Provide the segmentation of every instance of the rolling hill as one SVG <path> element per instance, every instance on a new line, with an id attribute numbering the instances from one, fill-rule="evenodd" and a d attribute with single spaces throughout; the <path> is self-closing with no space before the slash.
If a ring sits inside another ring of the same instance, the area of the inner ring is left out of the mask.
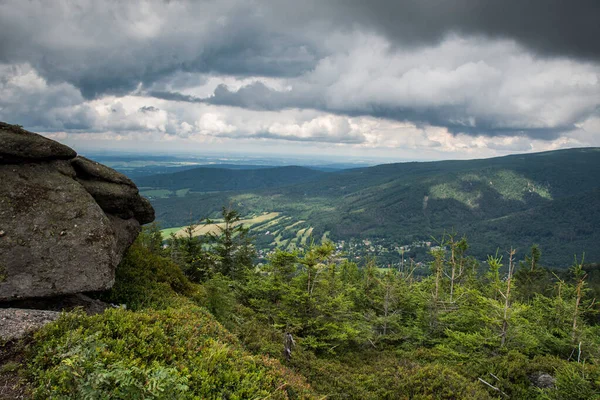
<path id="1" fill-rule="evenodd" d="M 292 166 L 284 167 L 244 169 L 201 167 L 178 172 L 139 177 L 135 181 L 139 187 L 147 187 L 173 190 L 188 189 L 194 192 L 206 192 L 252 190 L 289 185 L 318 177 L 324 173 L 309 168 Z"/>
<path id="2" fill-rule="evenodd" d="M 248 171 L 247 179 L 234 178 L 229 182 L 232 173 L 205 171 L 202 176 L 212 175 L 210 179 L 223 182 L 209 185 L 195 178 L 189 171 L 137 180 L 139 185 L 174 190 L 193 187 L 209 187 L 213 190 L 229 190 L 209 194 L 189 193 L 185 196 L 153 200 L 159 222 L 165 227 L 185 225 L 193 217 L 215 216 L 222 205 L 230 203 L 244 215 L 278 211 L 280 224 L 269 224 L 269 231 L 275 233 L 282 241 L 296 233 L 286 228 L 293 224 L 299 229 L 312 228 L 312 236 L 318 238 L 327 233 L 332 240 L 375 239 L 398 245 L 408 244 L 441 236 L 444 232 L 453 231 L 467 235 L 472 247 L 472 253 L 481 258 L 499 248 L 505 249 L 514 244 L 522 255 L 531 244 L 539 243 L 543 249 L 545 263 L 555 266 L 568 266 L 576 254 L 586 253 L 587 261 L 600 261 L 600 182 L 600 148 L 585 148 L 467 161 L 417 162 L 393 164 L 328 173 L 308 172 L 298 168 Z M 259 177 L 264 172 L 272 172 L 273 178 Z"/>

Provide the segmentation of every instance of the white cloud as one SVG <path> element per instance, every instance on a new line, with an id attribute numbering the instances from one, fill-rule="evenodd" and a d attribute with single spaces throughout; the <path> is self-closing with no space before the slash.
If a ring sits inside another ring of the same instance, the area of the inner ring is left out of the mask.
<path id="1" fill-rule="evenodd" d="M 355 154 L 361 152 L 415 159 L 482 157 L 529 151 L 538 151 L 577 146 L 600 146 L 600 65 L 562 58 L 544 59 L 533 56 L 513 41 L 450 36 L 430 47 L 395 47 L 383 37 L 370 33 L 351 31 L 333 34 L 321 43 L 325 55 L 311 69 L 292 77 L 272 77 L 175 70 L 146 85 L 138 83 L 128 94 L 103 95 L 92 100 L 83 97 L 77 86 L 62 80 L 50 80 L 29 63 L 0 64 L 0 119 L 41 131 L 58 140 L 98 143 L 116 141 L 136 148 L 136 141 L 162 143 L 156 147 L 165 150 L 177 147 L 202 150 L 240 146 L 260 151 L 264 146 L 280 147 L 288 152 L 309 151 Z M 242 98 L 241 104 L 224 105 L 168 100 L 147 96 L 153 91 L 175 92 L 197 98 L 208 97 L 217 90 L 224 90 L 222 85 L 228 86 L 231 99 Z M 130 36 L 141 38 L 158 37 L 152 21 L 162 17 L 149 8 L 136 17 Z M 72 37 L 65 46 L 71 50 L 91 46 L 86 38 Z M 137 50 L 118 49 L 118 54 L 137 68 Z M 264 89 L 281 97 L 266 98 Z M 259 83 L 261 90 L 245 90 Z M 48 44 L 56 43 L 49 31 Z M 244 108 L 244 101 L 253 106 Z"/>
<path id="2" fill-rule="evenodd" d="M 490 135 L 527 134 L 531 136 L 552 136 L 573 126 L 593 113 L 600 104 L 600 66 L 566 59 L 539 59 L 529 54 L 514 42 L 503 40 L 496 41 L 450 36 L 436 46 L 425 48 L 394 48 L 382 37 L 355 33 L 346 38 L 346 45 L 321 60 L 311 72 L 279 84 L 290 88 L 279 95 L 281 107 L 308 105 L 326 111 L 349 114 L 377 115 L 446 127 L 454 131 Z M 272 100 L 251 99 L 252 92 L 246 91 L 243 97 L 230 93 L 224 101 L 236 105 L 256 107 L 261 104 L 270 109 Z M 334 40 L 337 46 L 343 40 L 337 36 Z M 262 91 L 255 91 L 259 98 L 264 95 Z"/>

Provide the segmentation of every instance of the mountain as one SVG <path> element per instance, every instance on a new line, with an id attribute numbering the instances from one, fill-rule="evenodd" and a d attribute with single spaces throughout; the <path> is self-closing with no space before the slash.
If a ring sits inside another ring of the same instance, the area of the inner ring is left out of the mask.
<path id="1" fill-rule="evenodd" d="M 278 187 L 313 179 L 319 176 L 323 173 L 309 168 L 294 166 L 248 169 L 238 169 L 201 167 L 173 173 L 161 174 L 136 178 L 137 186 L 173 190 L 188 189 L 194 192 L 232 191 L 249 190 Z"/>
<path id="2" fill-rule="evenodd" d="M 584 148 L 466 161 L 416 162 L 392 164 L 320 174 L 298 183 L 297 174 L 290 174 L 287 186 L 267 188 L 253 185 L 255 181 L 225 182 L 210 187 L 227 187 L 237 193 L 189 194 L 185 197 L 153 200 L 159 221 L 164 227 L 188 224 L 190 214 L 201 217 L 213 214 L 224 204 L 230 203 L 245 215 L 266 212 L 280 212 L 279 223 L 269 224 L 269 230 L 282 233 L 281 240 L 291 237 L 290 226 L 311 228 L 312 236 L 318 238 L 326 234 L 333 240 L 374 239 L 392 245 L 407 245 L 419 241 L 427 241 L 451 231 L 467 235 L 474 254 L 482 259 L 499 248 L 503 250 L 516 245 L 522 256 L 534 242 L 541 245 L 547 265 L 568 266 L 576 255 L 585 252 L 587 261 L 600 261 L 600 230 L 596 228 L 600 223 L 600 148 Z M 192 186 L 192 176 L 187 180 L 157 179 L 151 182 L 153 187 L 180 188 Z M 277 170 L 278 183 L 286 180 L 285 172 L 292 170 Z M 177 179 L 189 171 L 171 175 Z M 227 179 L 224 174 L 211 179 Z M 139 186 L 148 185 L 140 179 Z"/>

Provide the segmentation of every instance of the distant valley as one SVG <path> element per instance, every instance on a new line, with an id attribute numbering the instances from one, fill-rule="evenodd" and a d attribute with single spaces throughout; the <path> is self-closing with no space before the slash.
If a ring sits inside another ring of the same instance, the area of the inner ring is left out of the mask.
<path id="1" fill-rule="evenodd" d="M 283 167 L 244 169 L 198 167 L 170 173 L 133 177 L 143 194 L 149 197 L 157 212 L 157 220 L 164 229 L 182 227 L 206 217 L 216 218 L 223 205 L 231 205 L 247 218 L 256 237 L 257 247 L 264 253 L 275 247 L 292 249 L 314 239 L 319 242 L 324 236 L 334 241 L 340 249 L 358 256 L 376 256 L 380 262 L 391 264 L 400 262 L 401 255 L 416 260 L 426 260 L 429 247 L 446 232 L 455 232 L 468 237 L 472 254 L 483 260 L 488 255 L 515 245 L 522 256 L 533 243 L 541 245 L 545 266 L 569 267 L 575 255 L 585 253 L 587 262 L 600 262 L 600 181 L 600 148 L 585 148 L 466 161 L 415 162 L 390 164 L 328 172 L 304 167 Z"/>

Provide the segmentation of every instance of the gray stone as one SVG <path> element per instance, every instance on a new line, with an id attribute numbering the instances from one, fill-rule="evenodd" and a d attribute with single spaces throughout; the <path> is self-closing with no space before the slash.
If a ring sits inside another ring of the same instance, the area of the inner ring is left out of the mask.
<path id="1" fill-rule="evenodd" d="M 134 204 L 133 211 L 135 219 L 141 223 L 139 224 L 145 224 L 153 222 L 155 219 L 155 211 L 150 202 L 150 201 L 145 198 L 140 196 L 139 201 Z"/>
<path id="2" fill-rule="evenodd" d="M 115 253 L 118 255 L 124 254 L 127 249 L 131 246 L 141 230 L 140 223 L 137 219 L 133 218 L 127 219 L 123 219 L 113 215 L 107 215 L 115 233 Z"/>
<path id="3" fill-rule="evenodd" d="M 54 311 L 58 312 L 65 311 L 72 311 L 76 309 L 81 309 L 89 315 L 94 315 L 102 313 L 107 309 L 114 307 L 110 304 L 90 297 L 81 293 L 76 294 L 62 295 L 50 297 L 36 298 L 31 298 L 6 302 L 1 305 L 6 308 L 22 309 L 43 310 Z"/>
<path id="4" fill-rule="evenodd" d="M 21 152 L 17 158 L 15 149 L 5 150 L 5 141 L 0 141 L 0 154 L 13 154 L 12 158 L 4 158 L 0 163 L 0 301 L 60 295 L 108 289 L 113 285 L 116 267 L 122 259 L 124 253 L 140 232 L 140 225 L 154 220 L 154 211 L 148 201 L 140 196 L 137 188 L 128 178 L 109 168 L 83 158 L 64 160 L 69 154 L 72 159 L 76 154 L 64 151 L 59 143 L 52 142 L 44 148 L 48 151 Z M 6 142 L 13 145 L 16 141 L 13 136 L 31 139 L 32 149 L 39 145 L 41 136 L 28 132 L 24 134 L 16 128 L 0 131 L 10 139 Z M 41 157 L 35 160 L 34 155 Z"/>
<path id="5" fill-rule="evenodd" d="M 102 209 L 107 213 L 113 214 L 125 219 L 134 217 L 133 209 L 134 205 L 140 198 L 137 188 L 104 181 L 86 180 L 78 179 L 78 181 L 93 198 Z"/>
<path id="6" fill-rule="evenodd" d="M 0 285 L 0 300 L 28 297 L 36 297 L 107 289 L 112 286 L 114 279 L 114 269 L 122 257 L 117 251 L 124 246 L 118 246 L 114 225 L 85 189 L 74 180 L 43 164 L 30 163 L 17 166 L 0 164 L 0 174 L 2 182 L 0 186 L 0 227 L 5 233 L 0 239 L 0 263 L 4 278 Z"/>
<path id="7" fill-rule="evenodd" d="M 80 179 L 97 180 L 126 185 L 136 189 L 136 186 L 129 178 L 111 168 L 99 163 L 81 156 L 76 156 L 71 162 L 77 174 Z"/>
<path id="8" fill-rule="evenodd" d="M 103 181 L 93 180 L 83 180 L 78 177 L 78 181 L 92 196 L 98 204 L 106 213 L 115 215 L 123 219 L 135 218 L 141 224 L 145 224 L 154 221 L 155 217 L 155 211 L 148 200 L 140 196 L 137 187 L 135 187 Z"/>
<path id="9" fill-rule="evenodd" d="M 0 122 L 0 163 L 15 163 L 37 161 L 42 160 L 71 159 L 76 156 L 76 152 L 70 148 L 40 135 L 24 130 L 17 126 Z"/>
<path id="10" fill-rule="evenodd" d="M 531 377 L 531 380 L 533 384 L 537 387 L 541 389 L 547 389 L 554 388 L 555 386 L 555 378 L 550 375 L 546 373 L 542 373 L 540 372 Z"/>
<path id="11" fill-rule="evenodd" d="M 8 308 L 4 309 L 0 309 L 0 341 L 7 341 L 19 339 L 31 332 L 40 328 L 46 324 L 56 320 L 60 316 L 59 312 L 40 310 L 19 309 L 13 308 Z"/>

